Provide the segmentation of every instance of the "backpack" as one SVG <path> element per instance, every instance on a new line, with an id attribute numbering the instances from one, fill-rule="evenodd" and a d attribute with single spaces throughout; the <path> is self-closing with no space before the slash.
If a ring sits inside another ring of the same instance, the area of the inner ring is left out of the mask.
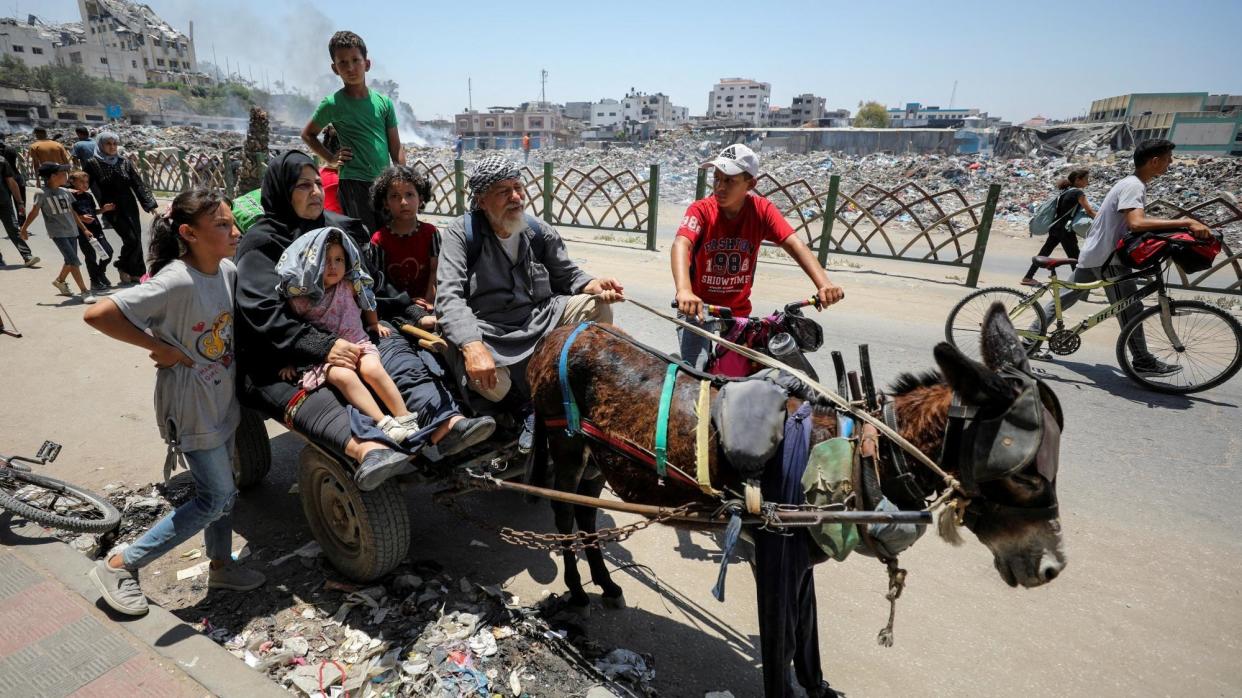
<path id="1" fill-rule="evenodd" d="M 1127 232 L 1118 242 L 1114 254 L 1119 263 L 1135 270 L 1158 264 L 1170 258 L 1186 273 L 1193 273 L 1205 270 L 1211 267 L 1215 258 L 1222 251 L 1222 240 L 1216 236 L 1203 240 L 1197 239 L 1186 230 L 1137 233 Z"/>
<path id="2" fill-rule="evenodd" d="M 1046 235 L 1060 222 L 1068 217 L 1071 222 L 1081 208 L 1077 203 L 1067 214 L 1058 217 L 1056 213 L 1059 201 L 1064 192 L 1061 192 L 1039 206 L 1028 224 L 1028 229 L 1031 235 Z"/>

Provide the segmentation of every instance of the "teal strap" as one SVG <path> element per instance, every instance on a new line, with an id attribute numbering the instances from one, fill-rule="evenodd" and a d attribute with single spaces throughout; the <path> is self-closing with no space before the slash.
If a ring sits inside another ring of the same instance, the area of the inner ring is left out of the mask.
<path id="1" fill-rule="evenodd" d="M 655 438 L 655 465 L 659 479 L 663 479 L 666 475 L 668 422 L 671 404 L 679 365 L 675 363 L 668 365 L 659 404 Z"/>
<path id="2" fill-rule="evenodd" d="M 591 322 L 583 322 L 576 327 L 566 339 L 562 347 L 558 364 L 558 376 L 561 389 L 566 420 L 566 431 L 569 436 L 575 435 L 580 429 L 580 418 L 579 411 L 570 386 L 568 376 L 568 359 L 571 346 L 582 331 L 592 324 Z"/>

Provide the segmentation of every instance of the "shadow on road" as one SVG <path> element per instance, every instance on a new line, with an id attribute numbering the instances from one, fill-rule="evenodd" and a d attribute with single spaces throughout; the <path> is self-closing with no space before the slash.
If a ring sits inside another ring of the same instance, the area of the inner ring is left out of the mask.
<path id="1" fill-rule="evenodd" d="M 1042 378 L 1053 382 L 1074 385 L 1096 387 L 1113 395 L 1147 407 L 1185 410 L 1198 403 L 1216 406 L 1237 407 L 1233 404 L 1215 401 L 1201 396 L 1174 395 L 1154 392 L 1138 386 L 1115 367 L 1102 364 L 1092 364 L 1055 359 L 1049 363 L 1068 369 L 1076 373 L 1086 380 L 1079 380 L 1061 375 L 1040 366 L 1050 362 L 1037 362 L 1033 365 Z"/>

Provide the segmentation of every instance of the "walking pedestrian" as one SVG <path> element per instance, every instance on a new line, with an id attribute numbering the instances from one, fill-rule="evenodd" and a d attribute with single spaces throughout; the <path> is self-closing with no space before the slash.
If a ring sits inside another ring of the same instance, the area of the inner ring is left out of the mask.
<path id="1" fill-rule="evenodd" d="M 1073 170 L 1056 185 L 1061 192 L 1058 196 L 1054 221 L 1048 232 L 1046 240 L 1038 252 L 1038 256 L 1047 256 L 1059 245 L 1063 248 L 1068 258 L 1077 259 L 1079 254 L 1077 237 L 1072 225 L 1080 210 L 1094 220 L 1096 213 L 1086 196 L 1084 191 L 1089 182 L 1089 171 L 1086 167 Z M 1021 285 L 1038 287 L 1039 283 L 1033 279 L 1038 265 L 1032 263 L 1021 280 Z M 1076 269 L 1076 264 L 1070 266 Z"/>
<path id="2" fill-rule="evenodd" d="M 24 198 L 24 182 L 20 180 L 20 176 L 6 158 L 0 158 L 0 220 L 8 237 L 17 249 L 25 266 L 32 267 L 41 260 L 32 254 L 30 248 L 20 234 L 20 221 L 26 217 Z M 3 255 L 0 253 L 0 266 L 4 265 Z"/>
<path id="3" fill-rule="evenodd" d="M 90 185 L 105 220 L 116 232 L 121 241 L 121 249 L 114 262 L 119 274 L 121 284 L 136 283 L 145 272 L 141 244 L 141 221 L 139 215 L 139 208 L 152 213 L 157 207 L 156 202 L 131 162 L 118 154 L 119 138 L 115 133 L 104 131 L 95 138 L 99 148 L 98 157 L 84 162 L 84 169 L 89 176 Z"/>
<path id="4" fill-rule="evenodd" d="M 80 229 L 89 238 L 91 233 L 85 230 L 73 210 L 74 199 L 71 193 L 62 188 L 67 180 L 68 165 L 45 161 L 39 168 L 39 177 L 44 181 L 44 187 L 36 193 L 34 202 L 19 232 L 20 238 L 27 240 L 29 227 L 42 213 L 47 234 L 62 254 L 63 264 L 56 278 L 52 283 L 60 295 L 73 297 L 66 279 L 71 276 L 79 289 L 81 303 L 94 304 L 97 300 L 84 283 L 80 270 L 81 263 L 78 256 L 78 238 Z"/>

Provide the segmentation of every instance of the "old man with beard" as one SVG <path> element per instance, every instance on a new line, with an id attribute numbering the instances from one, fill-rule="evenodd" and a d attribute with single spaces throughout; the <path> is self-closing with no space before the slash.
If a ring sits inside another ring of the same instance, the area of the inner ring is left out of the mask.
<path id="1" fill-rule="evenodd" d="M 495 403 L 509 396 L 516 408 L 527 405 L 530 390 L 525 375 L 526 364 L 538 341 L 554 327 L 586 321 L 611 322 L 610 303 L 622 300 L 622 286 L 613 278 L 594 278 L 577 267 L 569 258 L 564 243 L 554 228 L 524 212 L 526 192 L 519 167 L 502 155 L 491 155 L 480 160 L 470 174 L 471 211 L 442 230 L 435 305 L 444 335 L 457 349 L 450 358 L 461 386 Z"/>

